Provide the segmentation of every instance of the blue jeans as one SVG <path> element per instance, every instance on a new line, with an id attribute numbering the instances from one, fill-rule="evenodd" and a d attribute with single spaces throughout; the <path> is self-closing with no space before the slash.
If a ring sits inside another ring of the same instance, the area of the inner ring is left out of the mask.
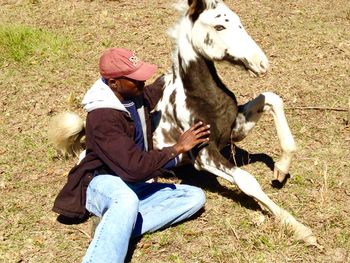
<path id="1" fill-rule="evenodd" d="M 205 200 L 204 192 L 200 189 L 194 186 L 144 182 L 138 183 L 126 183 L 117 176 L 107 175 L 97 175 L 90 183 L 87 190 L 87 198 L 86 207 L 88 211 L 102 218 L 96 229 L 94 237 L 90 244 L 82 262 L 101 262 L 106 263 L 111 262 L 115 263 L 120 262 L 124 262 L 127 252 L 130 238 L 138 237 L 145 233 L 158 230 L 181 221 L 190 217 L 203 207 Z"/>

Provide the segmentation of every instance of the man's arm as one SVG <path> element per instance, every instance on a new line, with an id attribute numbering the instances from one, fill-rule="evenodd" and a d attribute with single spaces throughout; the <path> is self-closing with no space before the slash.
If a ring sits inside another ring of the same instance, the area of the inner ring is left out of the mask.
<path id="1" fill-rule="evenodd" d="M 125 181 L 135 182 L 150 179 L 153 173 L 162 167 L 170 160 L 176 157 L 178 153 L 175 149 L 175 147 L 167 147 L 160 150 L 153 150 L 146 152 L 137 147 L 133 139 L 133 135 L 128 133 L 128 123 L 125 119 L 124 121 L 121 113 L 115 110 L 109 109 L 100 109 L 89 113 L 89 124 L 93 130 L 93 133 L 95 145 L 95 150 L 100 159 L 112 170 Z"/>

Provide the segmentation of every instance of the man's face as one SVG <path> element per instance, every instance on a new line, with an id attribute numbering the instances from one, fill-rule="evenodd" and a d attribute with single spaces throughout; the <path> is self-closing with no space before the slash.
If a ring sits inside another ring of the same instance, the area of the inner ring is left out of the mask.
<path id="1" fill-rule="evenodd" d="M 115 80 L 110 83 L 110 85 L 113 91 L 117 92 L 122 98 L 118 98 L 124 100 L 128 98 L 132 98 L 141 95 L 143 92 L 145 84 L 145 81 L 140 81 L 134 80 L 127 78 L 123 77 Z"/>

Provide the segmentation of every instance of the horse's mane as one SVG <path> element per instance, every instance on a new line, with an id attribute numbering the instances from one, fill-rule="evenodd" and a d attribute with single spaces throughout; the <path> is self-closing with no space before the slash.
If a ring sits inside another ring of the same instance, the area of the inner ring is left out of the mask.
<path id="1" fill-rule="evenodd" d="M 172 5 L 173 8 L 178 12 L 179 16 L 179 17 L 176 23 L 170 27 L 167 31 L 167 33 L 172 40 L 173 43 L 176 44 L 178 37 L 178 33 L 180 29 L 181 20 L 184 19 L 188 6 L 187 1 L 183 0 L 180 0 Z"/>
<path id="2" fill-rule="evenodd" d="M 188 11 L 188 1 L 186 0 L 180 0 L 172 4 L 173 9 L 175 9 L 179 14 L 179 20 L 172 27 L 168 29 L 168 35 L 173 39 L 177 39 L 176 32 L 178 32 L 180 24 L 180 20 L 184 18 Z M 206 8 L 214 8 L 217 4 L 220 1 L 216 0 L 204 0 Z"/>
<path id="3" fill-rule="evenodd" d="M 178 1 L 171 6 L 180 13 L 183 14 L 185 14 L 188 8 L 188 4 L 186 0 L 180 0 Z"/>

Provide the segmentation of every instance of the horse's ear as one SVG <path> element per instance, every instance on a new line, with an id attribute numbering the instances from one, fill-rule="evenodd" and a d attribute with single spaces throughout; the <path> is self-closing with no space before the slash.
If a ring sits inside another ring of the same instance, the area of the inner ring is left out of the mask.
<path id="1" fill-rule="evenodd" d="M 188 10 L 187 14 L 191 19 L 194 22 L 198 19 L 199 15 L 206 9 L 206 5 L 205 0 L 188 0 L 189 9 Z"/>

